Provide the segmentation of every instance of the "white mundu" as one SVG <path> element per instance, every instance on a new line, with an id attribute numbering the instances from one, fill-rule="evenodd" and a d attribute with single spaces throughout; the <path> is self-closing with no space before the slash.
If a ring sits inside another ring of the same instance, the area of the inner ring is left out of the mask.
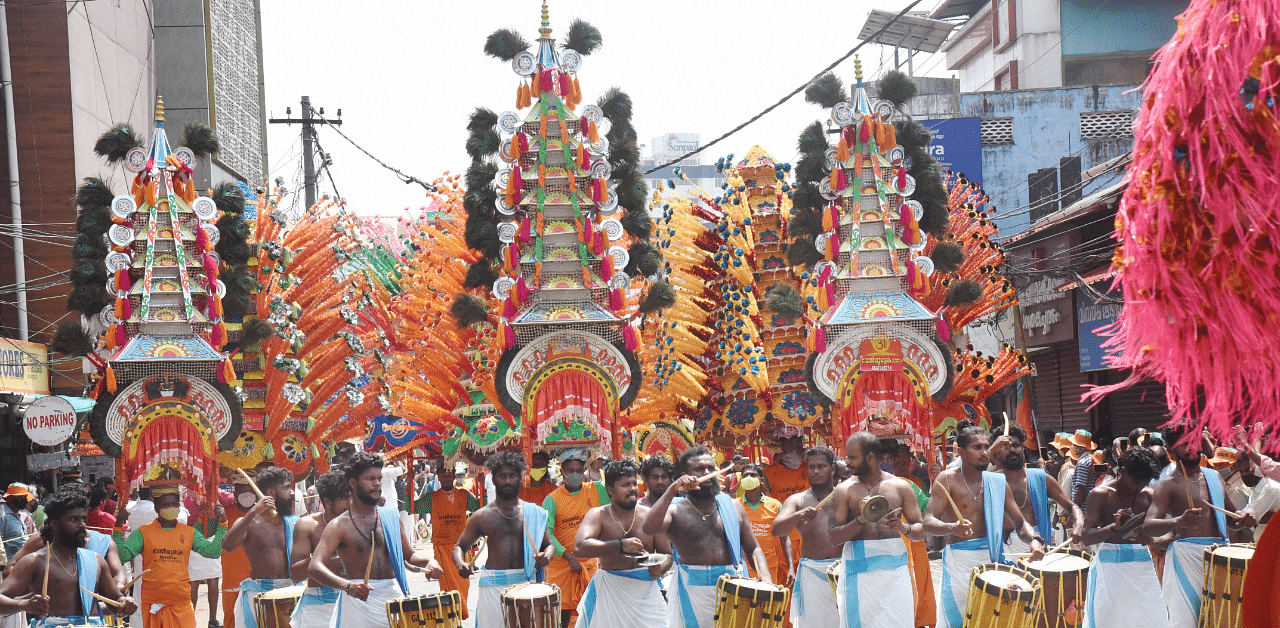
<path id="1" fill-rule="evenodd" d="M 1101 543 L 1089 568 L 1083 628 L 1169 628 L 1167 611 L 1159 594 L 1160 586 L 1150 552 L 1146 546 L 1139 544 L 1123 544 Z"/>
<path id="2" fill-rule="evenodd" d="M 914 592 L 908 561 L 907 547 L 900 537 L 885 539 L 850 541 L 845 543 L 837 595 L 839 624 L 843 628 L 873 627 L 878 628 L 912 628 L 914 624 Z"/>
<path id="3" fill-rule="evenodd" d="M 598 569 L 592 578 L 577 608 L 579 619 L 577 626 L 581 628 L 659 628 L 667 626 L 667 607 L 657 581 L 651 578 L 648 569 L 644 567 L 618 571 Z"/>
<path id="4" fill-rule="evenodd" d="M 794 624 L 806 628 L 835 628 L 839 626 L 840 618 L 837 607 L 837 599 L 827 577 L 827 570 L 840 559 L 836 558 L 824 560 L 801 558 L 791 599 L 790 616 Z"/>

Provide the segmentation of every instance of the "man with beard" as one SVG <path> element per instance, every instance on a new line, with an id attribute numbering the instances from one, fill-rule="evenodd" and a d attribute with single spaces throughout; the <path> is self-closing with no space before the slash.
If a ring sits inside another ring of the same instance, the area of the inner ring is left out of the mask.
<path id="1" fill-rule="evenodd" d="M 1148 484 L 1156 473 L 1156 458 L 1148 448 L 1131 445 L 1120 458 L 1120 474 L 1116 482 L 1104 484 L 1090 491 L 1086 530 L 1081 543 L 1098 546 L 1089 570 L 1086 612 L 1084 619 L 1084 628 L 1163 628 L 1168 625 L 1167 614 L 1159 595 L 1160 585 L 1153 567 L 1152 555 L 1144 544 L 1150 541 L 1142 532 L 1141 527 L 1133 528 L 1135 517 L 1144 517 L 1154 493 Z"/>
<path id="2" fill-rule="evenodd" d="M 1007 520 L 1020 537 L 1031 544 L 1032 559 L 1040 559 L 1045 547 L 1044 540 L 1023 517 L 1003 475 L 986 471 L 990 460 L 990 436 L 987 431 L 966 419 L 957 424 L 956 441 L 960 463 L 958 467 L 945 469 L 935 480 L 924 519 L 924 529 L 927 534 L 945 537 L 946 545 L 943 552 L 942 614 L 940 624 L 945 628 L 961 628 L 972 568 L 987 562 L 1003 562 L 1003 534 Z M 959 520 L 951 507 L 959 510 Z"/>
<path id="3" fill-rule="evenodd" d="M 609 503 L 609 495 L 600 483 L 585 481 L 586 464 L 590 458 L 587 448 L 572 448 L 562 452 L 559 456 L 563 485 L 549 495 L 542 504 L 547 513 L 556 557 L 547 566 L 547 581 L 560 587 L 562 611 L 562 627 L 573 628 L 578 605 L 597 567 L 596 560 L 580 561 L 573 550 L 574 542 L 582 519 L 590 509 Z"/>
<path id="4" fill-rule="evenodd" d="M 1003 474 L 1015 501 L 1024 518 L 1034 526 L 1039 536 L 1047 540 L 1053 539 L 1053 527 L 1050 512 L 1050 499 L 1070 516 L 1069 536 L 1078 543 L 1083 535 L 1085 520 L 1080 507 L 1074 503 L 1054 478 L 1049 477 L 1043 469 L 1027 468 L 1024 449 L 1025 433 L 1021 427 L 1011 423 L 1008 427 L 1008 437 L 1002 436 L 997 438 L 990 448 L 990 453 L 997 472 Z M 1008 554 L 1023 554 L 1029 552 L 1029 546 L 1006 528 L 1004 533 L 1006 537 L 1004 551 Z"/>
<path id="5" fill-rule="evenodd" d="M 580 557 L 599 560 L 599 566 L 576 610 L 581 620 L 580 628 L 646 628 L 665 624 L 666 605 L 657 580 L 673 563 L 669 555 L 662 563 L 648 567 L 637 566 L 637 557 L 652 552 L 671 553 L 665 537 L 644 534 L 635 524 L 644 521 L 649 509 L 638 504 L 639 491 L 636 465 L 627 459 L 609 462 L 602 470 L 611 503 L 589 510 L 577 531 L 573 550 Z"/>
<path id="6" fill-rule="evenodd" d="M 765 480 L 769 495 L 783 504 L 791 496 L 809 489 L 808 473 L 805 467 L 803 440 L 798 428 L 787 424 L 783 424 L 773 431 L 773 438 L 777 440 L 781 451 L 773 456 L 773 462 L 764 469 Z M 793 531 L 790 536 L 795 558 L 802 555 L 802 538 L 798 531 Z"/>
<path id="7" fill-rule="evenodd" d="M 1223 482 L 1216 472 L 1204 473 L 1199 465 L 1202 444 L 1198 435 L 1187 436 L 1176 429 L 1166 429 L 1167 450 L 1175 465 L 1173 472 L 1155 484 L 1153 496 L 1143 527 L 1143 532 L 1155 538 L 1171 534 L 1174 540 L 1167 548 L 1162 581 L 1162 597 L 1168 609 L 1170 624 L 1173 628 L 1191 628 L 1197 625 L 1202 600 L 1199 586 L 1185 587 L 1181 583 L 1202 583 L 1204 575 L 1203 554 L 1204 546 L 1227 542 L 1229 524 L 1234 529 L 1252 526 L 1256 522 L 1251 513 L 1246 512 L 1241 519 L 1229 522 L 1226 515 L 1203 506 L 1209 504 L 1221 509 L 1226 508 Z"/>
<path id="8" fill-rule="evenodd" d="M 291 628 L 300 628 L 327 625 L 333 615 L 338 598 L 338 590 L 325 586 L 308 576 L 312 559 L 325 561 L 331 570 L 347 575 L 341 564 L 332 556 L 316 556 L 312 551 L 318 544 L 328 523 L 346 511 L 350 505 L 350 487 L 342 470 L 331 470 L 320 477 L 316 482 L 317 496 L 323 508 L 322 512 L 301 517 L 294 527 L 292 547 L 290 554 L 291 568 L 291 577 L 294 582 L 307 580 L 307 587 L 297 604 L 291 617 Z"/>
<path id="9" fill-rule="evenodd" d="M 741 472 L 740 486 L 744 492 L 741 500 L 756 539 L 770 566 L 770 572 L 780 583 L 791 584 L 794 579 L 792 550 L 789 536 L 776 537 L 772 532 L 773 524 L 782 508 L 782 504 L 764 493 L 762 481 L 763 473 L 759 465 L 752 463 L 744 466 Z"/>
<path id="10" fill-rule="evenodd" d="M 386 601 L 409 594 L 405 563 L 426 569 L 428 578 L 438 578 L 443 571 L 432 557 L 414 551 L 408 533 L 401 524 L 397 508 L 376 506 L 382 498 L 383 457 L 367 452 L 357 452 L 348 461 L 343 473 L 353 496 L 347 511 L 330 521 L 324 528 L 314 554 L 323 558 L 309 562 L 308 576 L 319 585 L 343 591 L 330 624 L 331 628 L 376 628 L 386 623 Z M 347 577 L 335 573 L 326 559 L 336 553 Z M 362 568 L 365 579 L 347 579 L 359 577 Z M 388 496 L 388 501 L 394 504 L 394 496 Z"/>
<path id="11" fill-rule="evenodd" d="M 557 485 L 553 480 L 549 471 L 550 459 L 549 453 L 545 451 L 535 451 L 532 455 L 532 466 L 528 472 L 528 481 L 523 485 L 520 496 L 520 500 L 536 504 L 542 504 L 549 495 L 557 489 Z M 453 489 L 452 485 L 441 487 L 446 490 Z"/>
<path id="12" fill-rule="evenodd" d="M 666 455 L 658 454 L 645 458 L 640 467 L 640 474 L 645 484 L 646 492 L 641 501 L 646 507 L 652 508 L 659 498 L 667 489 L 674 479 L 675 465 Z"/>
<path id="13" fill-rule="evenodd" d="M 860 626 L 883 626 L 893 628 L 909 628 L 916 625 L 913 585 L 905 539 L 923 539 L 920 509 L 910 483 L 882 470 L 886 454 L 885 445 L 870 432 L 862 431 L 849 436 L 845 445 L 845 459 L 854 476 L 835 488 L 832 497 L 834 515 L 825 542 L 838 548 L 843 559 L 839 586 L 836 595 L 840 609 L 824 624 L 852 628 Z M 888 515 L 874 523 L 864 520 L 864 507 L 873 496 L 884 496 Z M 829 516 L 810 505 L 799 516 L 822 521 Z M 809 458 L 810 469 L 815 465 L 815 458 Z M 812 544 L 806 536 L 806 552 Z"/>
<path id="14" fill-rule="evenodd" d="M 240 594 L 233 611 L 237 627 L 258 628 L 254 612 L 254 601 L 266 592 L 293 585 L 290 570 L 294 528 L 298 518 L 293 514 L 294 498 L 293 473 L 279 467 L 269 467 L 258 472 L 256 483 L 264 496 L 242 517 L 231 526 L 223 540 L 224 549 L 233 551 L 243 545 L 250 565 L 250 575 L 240 583 Z"/>
<path id="15" fill-rule="evenodd" d="M 828 447 L 815 447 L 806 452 L 806 466 L 810 488 L 786 499 L 772 526 L 772 533 L 778 537 L 789 536 L 793 530 L 798 532 L 803 540 L 799 562 L 795 574 L 795 584 L 790 611 L 791 621 L 804 628 L 835 627 L 839 624 L 836 597 L 827 580 L 826 572 L 841 556 L 841 544 L 832 541 L 830 534 L 832 521 L 831 512 L 819 508 L 832 493 L 835 455 Z"/>
<path id="16" fill-rule="evenodd" d="M 189 555 L 194 551 L 208 558 L 218 557 L 222 550 L 222 539 L 226 532 L 225 514 L 219 503 L 214 510 L 218 522 L 214 537 L 210 539 L 196 533 L 193 527 L 177 521 L 183 511 L 179 494 L 180 478 L 169 477 L 155 481 L 150 487 L 157 518 L 133 531 L 126 539 L 121 524 L 129 518 L 126 507 L 122 505 L 113 536 L 123 562 L 131 560 L 136 556 L 142 556 L 142 569 L 148 572 L 142 583 L 140 601 L 143 628 L 191 628 L 195 622 L 194 606 L 190 598 Z"/>
<path id="17" fill-rule="evenodd" d="M 453 549 L 453 563 L 463 578 L 469 578 L 474 569 L 464 559 L 462 548 L 472 546 L 481 536 L 487 539 L 487 561 L 480 574 L 475 628 L 504 628 L 501 600 L 502 590 L 514 584 L 533 582 L 538 576 L 537 571 L 550 563 L 554 549 L 547 525 L 548 514 L 543 507 L 518 500 L 525 461 L 519 454 L 509 451 L 500 451 L 487 458 L 486 465 L 495 487 L 495 499 L 471 516 Z"/>
<path id="18" fill-rule="evenodd" d="M 441 591 L 457 590 L 462 598 L 461 618 L 468 619 L 469 579 L 461 576 L 452 559 L 453 550 L 466 525 L 468 517 L 480 508 L 479 500 L 466 490 L 456 487 L 456 470 L 453 465 L 442 462 L 436 471 L 441 484 L 440 489 L 427 494 L 417 502 L 417 514 L 431 516 L 433 549 L 436 560 L 442 565 L 443 573 L 440 579 Z"/>
<path id="19" fill-rule="evenodd" d="M 746 576 L 746 556 L 750 556 L 761 581 L 772 582 L 768 562 L 756 542 L 743 506 L 728 495 L 720 492 L 718 478 L 712 477 L 700 483 L 699 479 L 716 472 L 714 455 L 704 446 L 695 446 L 682 453 L 677 463 L 681 477 L 670 485 L 647 515 L 642 528 L 644 535 L 665 534 L 673 546 L 678 566 L 674 587 L 676 598 L 667 605 L 670 628 L 711 628 L 716 600 L 716 582 L 721 575 Z M 677 493 L 686 492 L 686 498 L 673 504 Z"/>
<path id="20" fill-rule="evenodd" d="M 118 615 L 129 615 L 137 608 L 133 599 L 121 593 L 117 583 L 111 576 L 107 563 L 101 556 L 86 548 L 88 534 L 87 521 L 88 498 L 79 486 L 71 485 L 54 494 L 45 506 L 45 520 L 40 534 L 46 544 L 43 548 L 19 560 L 12 573 L 0 586 L 0 612 L 9 613 L 22 611 L 32 615 L 46 615 L 30 624 L 38 628 L 87 623 L 94 603 L 91 591 L 116 602 L 118 606 L 104 609 Z M 12 598 L 30 596 L 20 602 Z"/>

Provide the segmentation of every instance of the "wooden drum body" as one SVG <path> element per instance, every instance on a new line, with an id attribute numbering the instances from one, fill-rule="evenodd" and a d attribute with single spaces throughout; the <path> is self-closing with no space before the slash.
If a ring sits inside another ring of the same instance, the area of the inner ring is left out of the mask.
<path id="1" fill-rule="evenodd" d="M 389 628 L 461 628 L 461 598 L 458 591 L 447 591 L 413 597 L 400 598 L 387 601 L 386 608 Z"/>
<path id="2" fill-rule="evenodd" d="M 259 628 L 290 628 L 290 618 L 305 589 L 305 586 L 291 586 L 266 592 L 254 600 L 254 614 Z"/>
<path id="3" fill-rule="evenodd" d="M 963 626 L 967 628 L 1030 628 L 1034 625 L 1036 608 L 1040 605 L 1040 581 L 1026 570 L 1001 564 L 985 564 L 975 568 L 972 573 Z"/>
<path id="4" fill-rule="evenodd" d="M 1238 628 L 1242 625 L 1241 620 L 1242 597 L 1246 572 L 1251 561 L 1255 548 L 1254 544 L 1215 544 L 1204 549 L 1204 582 L 1203 597 L 1199 621 L 1200 628 Z"/>
<path id="5" fill-rule="evenodd" d="M 1032 575 L 1040 580 L 1041 603 L 1037 606 L 1035 628 L 1072 628 L 1083 624 L 1085 612 L 1085 596 L 1087 591 L 1088 573 L 1092 558 L 1091 554 L 1077 550 L 1063 550 L 1048 555 L 1037 561 L 1020 560 L 1019 565 Z"/>
<path id="6" fill-rule="evenodd" d="M 785 587 L 747 578 L 724 575 L 717 582 L 716 604 L 713 622 L 714 628 L 781 628 L 785 622 L 790 603 L 790 590 Z"/>
<path id="7" fill-rule="evenodd" d="M 501 595 L 503 619 L 503 625 L 509 628 L 560 628 L 561 610 L 561 595 L 558 585 L 542 583 L 523 583 L 510 586 L 503 590 Z"/>

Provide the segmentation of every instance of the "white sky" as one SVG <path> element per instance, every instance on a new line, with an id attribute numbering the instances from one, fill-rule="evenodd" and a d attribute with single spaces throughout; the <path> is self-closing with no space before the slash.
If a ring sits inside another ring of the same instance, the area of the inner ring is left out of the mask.
<path id="1" fill-rule="evenodd" d="M 464 149 L 467 119 L 474 107 L 483 106 L 498 112 L 513 110 L 518 79 L 509 64 L 483 54 L 484 39 L 497 28 L 515 28 L 532 43 L 540 22 L 540 0 L 377 0 L 359 3 L 331 0 L 265 0 L 262 7 L 266 108 L 271 117 L 284 118 L 286 106 L 298 117 L 300 96 L 305 94 L 332 119 L 341 108 L 344 132 L 378 158 L 427 182 L 447 171 L 462 173 L 470 161 Z M 584 60 L 579 76 L 586 104 L 616 85 L 633 97 L 633 123 L 643 144 L 664 133 L 699 133 L 704 144 L 756 114 L 852 48 L 869 10 L 900 11 L 910 0 L 863 1 L 807 0 L 769 1 L 649 0 L 645 2 L 550 0 L 552 35 L 560 41 L 573 17 L 583 18 L 601 30 L 604 45 Z M 333 158 L 332 172 L 338 189 L 357 213 L 392 215 L 424 204 L 423 188 L 405 184 L 329 130 L 320 127 L 320 144 Z M 703 164 L 730 153 L 740 157 L 756 143 L 782 161 L 794 161 L 796 138 L 804 125 L 829 114 L 798 96 L 703 154 Z M 299 126 L 268 125 L 269 180 L 281 175 L 291 190 L 301 190 Z M 868 81 L 875 76 L 882 60 L 892 65 L 892 50 L 869 44 L 859 52 Z M 943 55 L 916 55 L 917 76 L 949 76 Z M 853 57 L 834 70 L 848 85 L 854 81 Z M 933 10 L 937 0 L 924 0 L 915 10 Z M 321 178 L 320 193 L 333 193 L 327 178 Z"/>

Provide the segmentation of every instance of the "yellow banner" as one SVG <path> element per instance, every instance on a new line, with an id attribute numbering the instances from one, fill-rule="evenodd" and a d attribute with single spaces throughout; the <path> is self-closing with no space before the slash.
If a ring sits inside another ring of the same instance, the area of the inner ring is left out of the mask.
<path id="1" fill-rule="evenodd" d="M 15 394 L 46 395 L 50 394 L 50 383 L 49 372 L 45 364 L 48 360 L 48 350 L 46 345 L 19 341 L 0 337 L 0 392 Z"/>

